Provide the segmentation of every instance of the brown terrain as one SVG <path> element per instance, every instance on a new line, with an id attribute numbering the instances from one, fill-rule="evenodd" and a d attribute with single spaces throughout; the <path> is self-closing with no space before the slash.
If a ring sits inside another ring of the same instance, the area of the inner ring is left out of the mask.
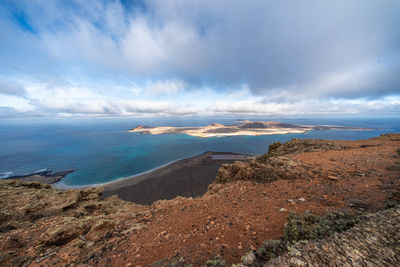
<path id="1" fill-rule="evenodd" d="M 400 134 L 387 134 L 376 138 L 354 141 L 306 140 L 294 139 L 284 144 L 276 143 L 270 146 L 269 152 L 257 158 L 222 165 L 215 180 L 203 196 L 195 198 L 177 197 L 171 200 L 160 200 L 150 205 L 140 205 L 124 201 L 115 196 L 99 200 L 103 190 L 99 188 L 80 190 L 57 191 L 44 184 L 7 180 L 0 182 L 0 266 L 63 266 L 72 265 L 97 266 L 189 266 L 186 264 L 217 266 L 218 260 L 206 262 L 218 255 L 228 264 L 239 263 L 239 266 L 306 266 L 307 263 L 346 266 L 380 265 L 395 266 L 400 264 L 399 232 L 399 207 L 394 205 L 400 201 Z M 334 218 L 336 230 L 343 233 L 326 234 L 326 228 L 319 228 L 307 237 L 310 241 L 291 242 L 302 239 L 309 232 L 301 230 L 300 226 L 308 227 L 306 223 L 328 222 L 326 218 Z M 362 214 L 360 218 L 347 221 L 341 218 L 351 215 L 328 215 L 319 218 L 327 212 L 348 210 L 349 214 Z M 283 256 L 273 259 L 268 252 Z"/>

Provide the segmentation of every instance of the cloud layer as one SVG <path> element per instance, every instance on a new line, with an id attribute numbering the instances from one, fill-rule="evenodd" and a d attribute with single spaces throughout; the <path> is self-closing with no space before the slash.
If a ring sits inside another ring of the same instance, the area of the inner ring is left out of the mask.
<path id="1" fill-rule="evenodd" d="M 326 2 L 317 0 L 295 1 L 238 1 L 178 0 L 160 1 L 38 1 L 6 1 L 0 8 L 0 58 L 0 116 L 7 117 L 25 112 L 43 116 L 54 114 L 59 115 L 133 116 L 142 115 L 215 115 L 238 114 L 283 115 L 341 113 L 361 114 L 374 113 L 390 114 L 399 113 L 400 87 L 400 34 L 398 27 L 400 23 L 400 2 L 396 0 L 342 0 Z"/>

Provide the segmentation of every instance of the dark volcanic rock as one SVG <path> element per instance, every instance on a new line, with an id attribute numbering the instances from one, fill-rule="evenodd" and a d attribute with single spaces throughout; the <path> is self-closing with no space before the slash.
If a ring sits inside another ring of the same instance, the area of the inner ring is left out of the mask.
<path id="1" fill-rule="evenodd" d="M 239 126 L 239 128 L 247 129 L 250 128 L 258 129 L 259 128 L 268 128 L 268 126 L 263 123 L 258 122 L 254 122 L 252 123 L 247 123 L 243 125 Z"/>
<path id="2" fill-rule="evenodd" d="M 59 181 L 67 175 L 75 171 L 76 170 L 69 169 L 71 170 L 67 170 L 53 173 L 52 171 L 46 170 L 29 174 L 25 175 L 21 175 L 11 176 L 6 179 L 17 179 L 21 181 L 30 182 L 37 182 L 42 183 L 51 184 L 55 183 Z"/>

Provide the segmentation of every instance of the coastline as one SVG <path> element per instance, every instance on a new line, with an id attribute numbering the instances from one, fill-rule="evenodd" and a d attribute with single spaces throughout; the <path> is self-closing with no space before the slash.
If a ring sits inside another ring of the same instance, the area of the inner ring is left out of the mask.
<path id="1" fill-rule="evenodd" d="M 59 190 L 79 189 L 83 189 L 97 187 L 101 187 L 120 182 L 121 181 L 126 180 L 133 179 L 138 177 L 152 172 L 157 170 L 161 168 L 167 167 L 172 164 L 176 163 L 183 160 L 193 158 L 209 152 L 210 151 L 206 151 L 199 154 L 195 154 L 195 155 L 171 161 L 153 168 L 146 171 L 142 172 L 132 175 L 124 177 L 117 178 L 116 180 L 108 181 L 109 182 L 91 184 L 77 185 L 69 185 L 63 184 L 63 181 L 61 180 L 55 183 L 51 184 L 52 188 Z"/>
<path id="2" fill-rule="evenodd" d="M 208 151 L 198 155 L 175 161 L 175 162 L 161 166 L 157 168 L 135 176 L 121 179 L 100 185 L 104 190 L 101 199 L 114 195 L 118 195 L 121 199 L 139 204 L 151 204 L 157 200 L 166 199 L 172 199 L 178 196 L 189 197 L 197 197 L 202 195 L 206 192 L 209 185 L 215 181 L 216 175 L 220 167 L 225 163 L 232 163 L 238 159 L 230 159 L 229 156 L 236 155 L 244 155 L 243 160 L 253 155 L 249 155 L 226 152 L 214 152 Z M 213 155 L 227 156 L 226 159 L 222 158 L 214 159 Z"/>
<path id="3" fill-rule="evenodd" d="M 173 167 L 170 165 L 178 164 L 181 162 L 190 161 L 207 154 L 213 155 L 222 154 L 242 155 L 250 157 L 255 155 L 248 154 L 228 152 L 205 151 L 199 154 L 197 153 L 191 156 L 186 157 L 171 161 L 153 168 L 146 171 L 142 172 L 132 175 L 118 178 L 114 180 L 108 182 L 91 184 L 77 185 L 68 185 L 63 183 L 62 179 L 55 183 L 50 184 L 52 188 L 59 190 L 82 189 L 97 187 L 102 187 L 115 185 L 116 186 L 123 182 L 127 180 L 134 180 L 139 182 L 143 179 L 140 179 L 141 176 L 152 174 L 160 169 Z M 228 160 L 231 161 L 233 160 Z"/>

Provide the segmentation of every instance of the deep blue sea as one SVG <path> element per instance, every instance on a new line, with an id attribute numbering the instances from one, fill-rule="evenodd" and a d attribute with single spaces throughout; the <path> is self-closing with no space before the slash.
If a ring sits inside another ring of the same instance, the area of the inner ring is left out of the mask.
<path id="1" fill-rule="evenodd" d="M 280 135 L 201 138 L 189 136 L 184 134 L 164 135 L 143 135 L 136 133 L 128 133 L 127 130 L 141 124 L 152 126 L 203 126 L 216 122 L 225 124 L 234 123 L 237 119 L 199 118 L 176 118 L 104 119 L 62 119 L 46 120 L 42 119 L 30 120 L 0 120 L 0 173 L 11 172 L 15 175 L 31 173 L 44 168 L 54 171 L 60 171 L 74 168 L 76 172 L 70 174 L 62 180 L 61 184 L 68 186 L 78 186 L 103 183 L 144 172 L 173 161 L 202 153 L 206 151 L 216 151 L 258 154 L 266 153 L 269 145 L 277 141 L 286 141 L 292 138 L 356 139 L 364 139 L 378 136 L 383 133 L 394 132 L 400 132 L 400 119 L 394 118 L 354 119 L 278 118 L 259 118 L 248 119 L 263 120 L 275 120 L 297 124 L 316 124 L 367 127 L 377 129 L 372 131 L 329 130 L 317 131 L 312 131 L 305 134 L 294 134 Z"/>

